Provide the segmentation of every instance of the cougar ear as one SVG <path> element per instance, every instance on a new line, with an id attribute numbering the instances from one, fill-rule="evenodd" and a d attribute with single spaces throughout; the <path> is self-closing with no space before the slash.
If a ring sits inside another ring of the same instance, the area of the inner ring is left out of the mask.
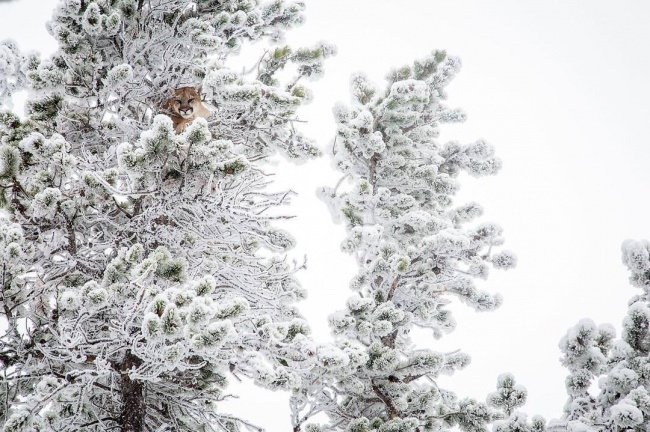
<path id="1" fill-rule="evenodd" d="M 164 100 L 161 106 L 163 110 L 171 110 L 172 105 L 171 103 L 172 99 L 171 96 Z"/>
<path id="2" fill-rule="evenodd" d="M 200 85 L 196 86 L 196 90 L 199 96 L 201 101 L 205 101 L 205 95 L 202 91 L 202 84 L 198 84 Z"/>

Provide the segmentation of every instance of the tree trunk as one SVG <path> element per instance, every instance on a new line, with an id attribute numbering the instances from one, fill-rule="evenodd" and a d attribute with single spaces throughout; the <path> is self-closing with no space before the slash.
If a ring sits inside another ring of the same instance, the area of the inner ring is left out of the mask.
<path id="1" fill-rule="evenodd" d="M 144 421 L 146 413 L 146 409 L 144 395 L 144 383 L 130 378 L 128 373 L 131 368 L 137 367 L 141 364 L 141 360 L 135 356 L 128 350 L 121 364 L 121 385 L 122 405 L 120 417 L 121 432 L 144 432 Z"/>

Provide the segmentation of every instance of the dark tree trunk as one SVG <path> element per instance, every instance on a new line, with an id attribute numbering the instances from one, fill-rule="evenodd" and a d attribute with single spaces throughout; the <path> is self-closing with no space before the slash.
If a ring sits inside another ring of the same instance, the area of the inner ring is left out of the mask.
<path id="1" fill-rule="evenodd" d="M 144 382 L 133 380 L 128 376 L 128 371 L 134 367 L 138 367 L 142 361 L 134 355 L 128 350 L 121 364 L 121 385 L 122 405 L 120 418 L 121 432 L 144 432 L 144 422 L 146 411 L 144 392 Z"/>

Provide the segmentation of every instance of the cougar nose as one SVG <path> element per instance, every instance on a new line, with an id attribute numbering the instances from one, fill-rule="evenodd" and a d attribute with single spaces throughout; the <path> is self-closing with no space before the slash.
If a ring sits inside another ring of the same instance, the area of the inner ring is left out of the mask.
<path id="1" fill-rule="evenodd" d="M 186 115 L 192 113 L 193 110 L 190 106 L 190 108 L 186 108 L 178 110 L 181 112 L 181 113 Z"/>

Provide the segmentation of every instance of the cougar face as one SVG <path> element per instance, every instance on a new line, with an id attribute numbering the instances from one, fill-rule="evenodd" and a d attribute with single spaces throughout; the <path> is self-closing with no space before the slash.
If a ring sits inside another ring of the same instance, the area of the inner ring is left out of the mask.
<path id="1" fill-rule="evenodd" d="M 193 87 L 182 87 L 174 90 L 172 97 L 167 100 L 162 106 L 163 112 L 172 119 L 176 133 L 180 133 L 191 123 L 198 118 L 208 118 L 212 112 L 202 103 L 200 96 L 200 91 Z"/>
<path id="2" fill-rule="evenodd" d="M 194 116 L 196 108 L 200 103 L 200 95 L 194 87 L 183 87 L 175 90 L 173 97 L 171 99 L 171 109 L 180 116 L 185 119 L 189 119 Z"/>

